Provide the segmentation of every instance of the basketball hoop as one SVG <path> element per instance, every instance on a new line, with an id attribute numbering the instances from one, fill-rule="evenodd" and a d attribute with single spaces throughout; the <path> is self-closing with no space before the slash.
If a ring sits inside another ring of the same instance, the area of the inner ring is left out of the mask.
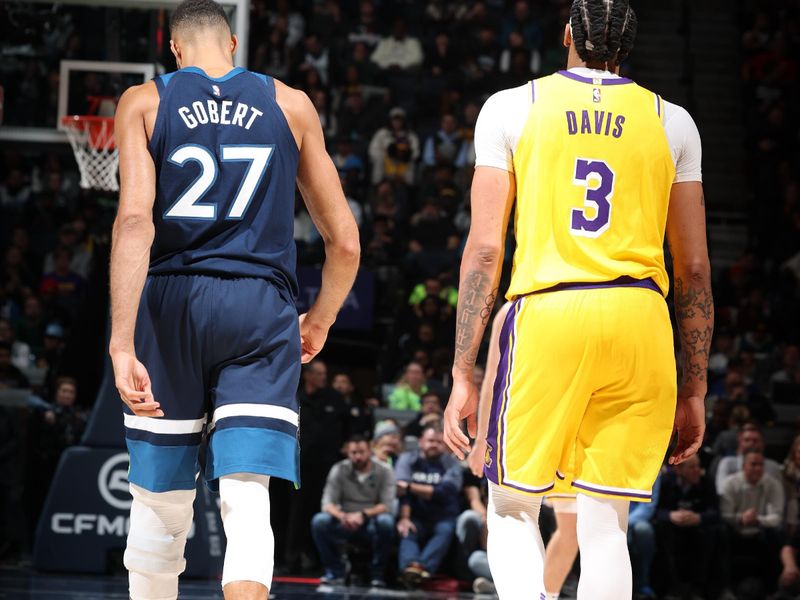
<path id="1" fill-rule="evenodd" d="M 62 125 L 68 137 L 76 158 L 81 174 L 80 186 L 86 189 L 90 188 L 115 192 L 119 190 L 117 175 L 119 157 L 114 138 L 114 117 L 75 115 L 67 115 L 62 118 Z"/>

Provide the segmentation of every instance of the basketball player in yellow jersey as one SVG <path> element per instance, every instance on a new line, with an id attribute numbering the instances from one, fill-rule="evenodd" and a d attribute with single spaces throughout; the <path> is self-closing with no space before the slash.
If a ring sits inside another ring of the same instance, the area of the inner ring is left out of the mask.
<path id="1" fill-rule="evenodd" d="M 686 111 L 618 74 L 619 64 L 632 49 L 637 19 L 627 0 L 574 0 L 564 40 L 569 49 L 568 70 L 493 95 L 483 108 L 476 128 L 476 168 L 471 195 L 473 223 L 462 258 L 452 393 L 445 417 L 445 440 L 459 457 L 469 448 L 469 440 L 459 427 L 464 417 L 477 444 L 486 444 L 485 472 L 490 481 L 488 558 L 501 600 L 545 599 L 542 573 L 543 551 L 537 520 L 542 496 L 566 488 L 577 494 L 577 534 L 582 557 L 578 599 L 619 600 L 631 598 L 631 570 L 625 537 L 629 501 L 647 501 L 675 426 L 679 440 L 669 462 L 679 463 L 696 452 L 703 438 L 707 359 L 714 324 L 697 129 Z M 477 393 L 471 379 L 476 356 L 496 296 L 507 221 L 516 196 L 516 251 L 508 299 L 513 301 L 501 333 L 498 375 L 487 429 L 478 433 L 475 420 Z M 672 252 L 676 314 L 682 353 L 680 385 L 676 381 L 672 330 L 665 301 L 669 285 L 662 249 L 665 233 Z"/>

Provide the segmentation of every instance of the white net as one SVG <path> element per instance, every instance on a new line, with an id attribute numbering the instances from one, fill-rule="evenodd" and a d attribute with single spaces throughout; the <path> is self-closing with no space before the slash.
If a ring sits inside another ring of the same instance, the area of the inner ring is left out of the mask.
<path id="1" fill-rule="evenodd" d="M 68 116 L 63 119 L 63 124 L 76 158 L 81 174 L 80 187 L 116 192 L 120 189 L 117 178 L 118 162 L 118 150 L 114 142 L 113 127 L 113 118 Z"/>

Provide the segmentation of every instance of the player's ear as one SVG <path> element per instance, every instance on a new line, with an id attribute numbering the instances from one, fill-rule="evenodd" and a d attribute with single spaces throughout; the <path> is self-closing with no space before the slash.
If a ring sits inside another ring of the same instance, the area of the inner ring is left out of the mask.
<path id="1" fill-rule="evenodd" d="M 231 34 L 230 46 L 231 56 L 235 55 L 235 54 L 238 49 L 239 45 L 238 37 L 234 34 Z"/>
<path id="2" fill-rule="evenodd" d="M 572 37 L 571 24 L 568 22 L 565 26 L 563 42 L 564 47 L 570 47 L 572 44 Z"/>
<path id="3" fill-rule="evenodd" d="M 178 47 L 172 38 L 170 41 L 170 49 L 176 60 L 177 66 L 179 69 L 182 68 L 181 63 L 181 51 L 179 47 Z"/>

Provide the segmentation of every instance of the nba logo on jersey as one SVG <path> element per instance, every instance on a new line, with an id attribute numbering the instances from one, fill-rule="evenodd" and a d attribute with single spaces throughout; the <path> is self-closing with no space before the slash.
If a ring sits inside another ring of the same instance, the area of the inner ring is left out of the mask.
<path id="1" fill-rule="evenodd" d="M 221 96 L 221 92 L 219 86 L 215 84 L 212 84 L 212 90 L 213 94 L 217 97 L 219 97 Z"/>
<path id="2" fill-rule="evenodd" d="M 601 92 L 600 88 L 594 88 L 593 91 L 593 99 L 594 103 L 600 103 L 601 101 Z"/>

